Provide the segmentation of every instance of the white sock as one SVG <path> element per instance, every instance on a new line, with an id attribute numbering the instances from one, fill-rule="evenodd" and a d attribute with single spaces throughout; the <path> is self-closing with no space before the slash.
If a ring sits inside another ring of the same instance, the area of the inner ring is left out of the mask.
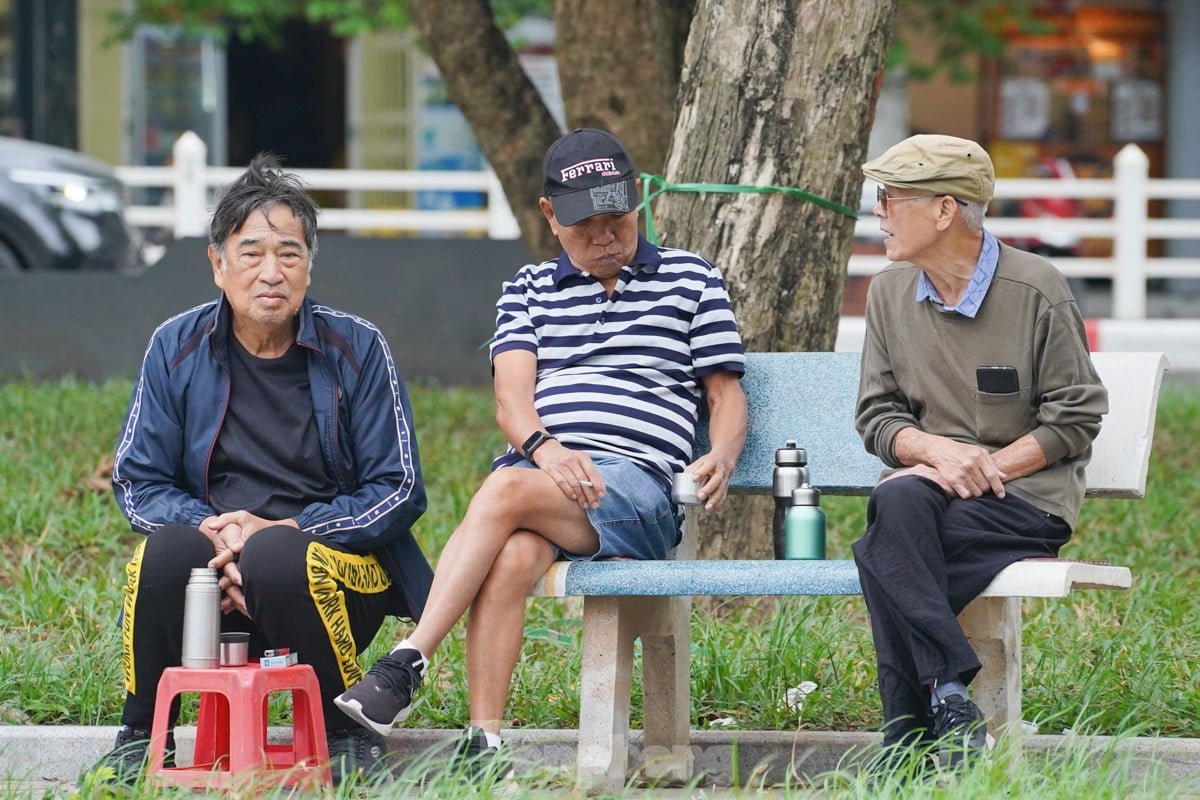
<path id="1" fill-rule="evenodd" d="M 391 652 L 394 654 L 401 650 L 413 650 L 418 652 L 421 656 L 419 661 L 413 665 L 420 676 L 424 677 L 429 661 L 422 652 L 411 643 L 409 639 L 405 638 L 396 645 Z"/>
<path id="2" fill-rule="evenodd" d="M 469 736 L 474 736 L 477 731 L 484 736 L 487 747 L 492 748 L 499 748 L 501 745 L 501 739 L 499 733 L 493 733 L 486 730 L 480 726 L 472 723 L 467 725 L 465 729 Z"/>

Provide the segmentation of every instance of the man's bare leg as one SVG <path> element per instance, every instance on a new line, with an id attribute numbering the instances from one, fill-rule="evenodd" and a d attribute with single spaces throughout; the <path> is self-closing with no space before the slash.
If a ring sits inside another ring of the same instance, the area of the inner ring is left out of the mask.
<path id="1" fill-rule="evenodd" d="M 514 669 L 522 648 L 527 597 L 533 586 L 555 560 L 555 550 L 545 538 L 527 531 L 519 531 L 511 536 L 496 559 L 470 610 L 467 627 L 467 664 L 471 725 L 497 735 L 501 727 Z"/>
<path id="2" fill-rule="evenodd" d="M 432 585 L 421 620 L 407 640 L 428 659 L 477 597 L 500 552 L 513 534 L 519 531 L 536 531 L 565 549 L 581 553 L 592 553 L 599 547 L 598 538 L 583 509 L 564 495 L 553 481 L 538 469 L 506 468 L 491 473 L 473 498 L 464 518 L 448 541 L 439 558 Z"/>

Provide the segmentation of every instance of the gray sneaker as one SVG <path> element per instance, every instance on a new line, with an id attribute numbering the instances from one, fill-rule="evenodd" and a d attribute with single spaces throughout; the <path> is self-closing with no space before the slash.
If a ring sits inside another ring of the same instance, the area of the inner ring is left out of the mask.
<path id="1" fill-rule="evenodd" d="M 406 648 L 380 657 L 372 666 L 362 681 L 350 687 L 334 699 L 335 704 L 347 715 L 365 727 L 381 736 L 388 736 L 393 725 L 405 721 L 411 712 L 413 696 L 422 683 L 424 670 L 424 659 L 418 650 Z"/>
<path id="2" fill-rule="evenodd" d="M 113 749 L 104 756 L 80 777 L 80 782 L 85 783 L 90 779 L 93 784 L 117 785 L 127 787 L 133 787 L 143 775 L 148 762 L 148 753 L 150 741 L 150 729 L 134 729 L 124 725 L 119 729 L 115 739 Z M 173 732 L 168 732 L 163 766 L 170 768 L 175 766 L 175 752 L 176 746 Z"/>

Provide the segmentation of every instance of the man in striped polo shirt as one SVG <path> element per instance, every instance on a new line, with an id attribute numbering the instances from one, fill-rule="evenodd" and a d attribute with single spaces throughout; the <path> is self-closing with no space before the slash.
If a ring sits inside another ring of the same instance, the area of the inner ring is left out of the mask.
<path id="1" fill-rule="evenodd" d="M 500 456 L 441 555 L 423 618 L 412 634 L 374 664 L 365 679 L 335 701 L 364 726 L 383 734 L 408 715 L 432 653 L 468 608 L 467 641 L 471 721 L 459 754 L 474 772 L 496 751 L 512 673 L 521 648 L 526 597 L 555 559 L 663 558 L 680 540 L 678 512 L 669 499 L 672 473 L 687 471 L 698 481 L 700 502 L 709 510 L 721 505 L 746 433 L 746 402 L 738 381 L 744 369 L 744 351 L 719 270 L 695 254 L 652 245 L 638 234 L 636 172 L 621 142 L 602 130 L 578 129 L 557 140 L 546 153 L 541 211 L 564 249 L 558 258 L 522 268 L 503 288 L 491 352 L 498 422 L 511 447 Z M 709 410 L 712 450 L 695 458 L 692 450 L 700 399 Z"/>

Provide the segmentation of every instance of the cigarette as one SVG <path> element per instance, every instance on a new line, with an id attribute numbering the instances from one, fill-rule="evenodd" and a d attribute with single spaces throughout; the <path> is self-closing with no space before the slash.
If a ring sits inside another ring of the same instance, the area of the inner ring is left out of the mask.
<path id="1" fill-rule="evenodd" d="M 594 488 L 593 482 L 585 480 L 576 481 L 578 486 L 589 488 Z"/>

